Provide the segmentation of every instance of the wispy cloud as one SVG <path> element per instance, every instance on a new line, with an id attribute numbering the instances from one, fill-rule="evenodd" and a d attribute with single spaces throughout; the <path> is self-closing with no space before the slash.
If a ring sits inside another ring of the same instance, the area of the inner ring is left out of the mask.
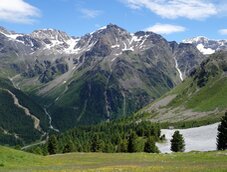
<path id="1" fill-rule="evenodd" d="M 183 32 L 187 29 L 185 27 L 176 25 L 166 24 L 162 24 L 158 23 L 148 28 L 144 29 L 146 31 L 150 31 L 160 34 L 170 34 L 178 32 Z"/>
<path id="2" fill-rule="evenodd" d="M 1 0 L 0 5 L 0 20 L 9 22 L 16 23 L 30 24 L 34 22 L 36 18 L 41 16 L 41 13 L 39 9 L 31 5 L 23 0 Z"/>
<path id="3" fill-rule="evenodd" d="M 135 9 L 147 8 L 148 9 L 154 13 L 164 18 L 173 19 L 175 19 L 181 17 L 198 20 L 204 19 L 214 15 L 218 14 L 219 10 L 217 5 L 215 5 L 216 0 L 124 0 L 125 1 L 121 0 L 123 2 L 127 4 L 130 8 Z M 219 5 L 220 7 L 220 2 Z"/>
<path id="4" fill-rule="evenodd" d="M 227 29 L 220 29 L 218 32 L 222 35 L 227 35 Z"/>
<path id="5" fill-rule="evenodd" d="M 98 10 L 83 8 L 81 9 L 80 10 L 81 14 L 82 12 L 83 17 L 88 18 L 95 18 L 103 13 L 101 12 L 103 11 Z"/>

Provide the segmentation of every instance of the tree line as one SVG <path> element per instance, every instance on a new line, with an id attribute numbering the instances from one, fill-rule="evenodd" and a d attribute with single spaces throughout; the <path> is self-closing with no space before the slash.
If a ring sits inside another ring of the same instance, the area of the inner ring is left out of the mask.
<path id="1" fill-rule="evenodd" d="M 143 121 L 139 123 L 130 123 L 109 122 L 91 126 L 81 126 L 70 130 L 62 134 L 58 135 L 54 134 L 50 136 L 46 144 L 39 146 L 37 146 L 29 150 L 31 152 L 44 155 L 51 154 L 61 153 L 76 152 L 104 152 L 108 153 L 123 152 L 127 152 L 131 153 L 136 152 L 141 152 L 158 153 L 159 151 L 155 144 L 155 142 L 162 140 L 160 128 L 159 124 L 152 124 L 147 121 Z"/>

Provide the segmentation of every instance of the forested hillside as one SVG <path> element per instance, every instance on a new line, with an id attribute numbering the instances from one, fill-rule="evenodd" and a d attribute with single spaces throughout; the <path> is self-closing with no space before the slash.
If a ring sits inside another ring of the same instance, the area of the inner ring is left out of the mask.
<path id="1" fill-rule="evenodd" d="M 41 139 L 41 137 L 45 135 L 48 130 L 49 121 L 44 111 L 41 106 L 36 103 L 28 96 L 19 90 L 14 88 L 10 80 L 2 78 L 0 78 L 0 136 L 0 144 L 7 144 L 14 145 L 18 144 L 21 145 L 33 142 L 37 140 Z"/>

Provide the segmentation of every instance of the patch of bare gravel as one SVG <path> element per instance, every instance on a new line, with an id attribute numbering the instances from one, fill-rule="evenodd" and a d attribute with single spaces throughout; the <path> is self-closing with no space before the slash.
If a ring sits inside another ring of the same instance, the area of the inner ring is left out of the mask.
<path id="1" fill-rule="evenodd" d="M 170 95 L 168 96 L 167 96 L 156 102 L 150 107 L 147 109 L 146 110 L 147 112 L 159 110 L 161 108 L 167 106 L 175 97 L 176 99 L 176 95 Z"/>

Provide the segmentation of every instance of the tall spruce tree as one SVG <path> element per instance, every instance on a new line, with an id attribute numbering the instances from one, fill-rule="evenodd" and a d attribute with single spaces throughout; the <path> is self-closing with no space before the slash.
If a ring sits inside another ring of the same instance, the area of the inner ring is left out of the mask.
<path id="1" fill-rule="evenodd" d="M 98 134 L 95 134 L 92 139 L 91 147 L 91 151 L 94 152 L 101 152 L 102 150 L 103 144 L 102 139 L 101 141 Z"/>
<path id="2" fill-rule="evenodd" d="M 48 141 L 48 147 L 47 145 L 48 151 L 48 152 L 50 155 L 58 153 L 57 152 L 57 139 L 55 135 L 51 135 Z"/>
<path id="3" fill-rule="evenodd" d="M 159 151 L 156 145 L 155 146 L 155 142 L 154 138 L 150 137 L 149 136 L 145 144 L 144 148 L 144 152 L 151 153 L 159 153 Z"/>
<path id="4" fill-rule="evenodd" d="M 221 123 L 218 127 L 217 143 L 217 149 L 220 150 L 227 150 L 227 112 L 226 112 L 224 117 L 222 118 Z"/>
<path id="5" fill-rule="evenodd" d="M 128 152 L 131 153 L 139 151 L 138 150 L 138 137 L 136 133 L 134 132 L 136 131 L 131 131 L 129 136 L 128 143 Z"/>
<path id="6" fill-rule="evenodd" d="M 128 150 L 128 143 L 126 139 L 121 139 L 119 144 L 117 146 L 117 152 L 127 152 Z"/>
<path id="7" fill-rule="evenodd" d="M 172 137 L 171 142 L 171 151 L 176 152 L 184 152 L 185 148 L 185 143 L 182 133 L 181 135 L 179 131 L 175 131 Z"/>
<path id="8" fill-rule="evenodd" d="M 68 141 L 64 147 L 63 149 L 63 153 L 65 153 L 74 152 L 75 148 L 73 147 L 75 147 L 73 142 L 71 141 L 73 140 L 68 140 Z"/>

